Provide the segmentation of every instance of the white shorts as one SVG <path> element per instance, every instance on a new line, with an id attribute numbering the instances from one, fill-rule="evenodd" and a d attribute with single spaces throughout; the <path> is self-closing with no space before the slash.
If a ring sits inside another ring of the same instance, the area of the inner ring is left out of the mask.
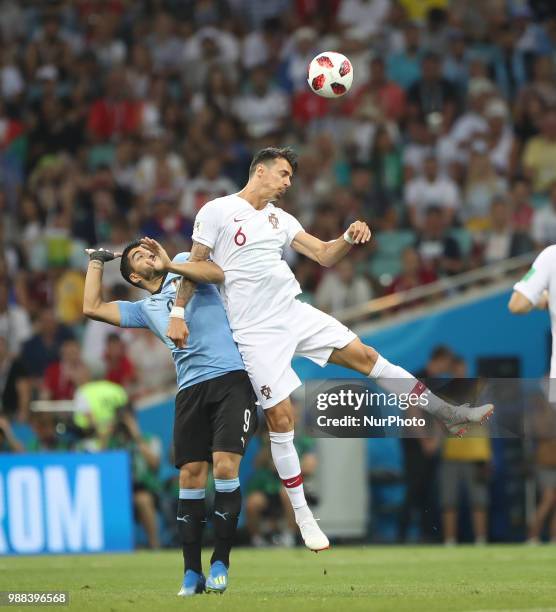
<path id="1" fill-rule="evenodd" d="M 263 409 L 270 408 L 288 397 L 302 383 L 291 366 L 294 355 L 300 355 L 310 359 L 322 367 L 326 365 L 333 350 L 344 348 L 357 337 L 351 330 L 329 315 L 305 303 L 294 300 L 290 307 L 280 312 L 279 316 L 273 317 L 253 327 L 234 332 L 234 339 L 237 344 L 258 399 Z"/>

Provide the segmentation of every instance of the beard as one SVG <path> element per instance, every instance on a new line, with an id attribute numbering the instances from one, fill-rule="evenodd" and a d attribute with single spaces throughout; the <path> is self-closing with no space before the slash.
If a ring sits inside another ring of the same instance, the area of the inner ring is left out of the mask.
<path id="1" fill-rule="evenodd" d="M 276 201 L 280 200 L 286 193 L 286 190 L 285 190 L 281 188 L 276 191 L 276 192 L 273 199 Z"/>

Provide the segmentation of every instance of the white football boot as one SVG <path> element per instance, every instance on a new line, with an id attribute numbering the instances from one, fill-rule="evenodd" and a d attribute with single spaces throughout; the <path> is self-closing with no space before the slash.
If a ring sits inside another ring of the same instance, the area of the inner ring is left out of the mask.
<path id="1" fill-rule="evenodd" d="M 328 539 L 318 525 L 316 520 L 308 508 L 307 507 L 308 512 L 301 517 L 296 517 L 296 521 L 298 525 L 304 542 L 307 548 L 315 552 L 318 552 L 329 548 L 330 544 Z"/>
<path id="2" fill-rule="evenodd" d="M 472 423 L 484 424 L 494 412 L 494 404 L 487 404 L 476 407 L 471 407 L 467 404 L 456 406 L 446 403 L 436 415 L 441 419 L 449 433 L 454 434 L 459 437 L 463 437 L 468 428 L 467 426 Z"/>

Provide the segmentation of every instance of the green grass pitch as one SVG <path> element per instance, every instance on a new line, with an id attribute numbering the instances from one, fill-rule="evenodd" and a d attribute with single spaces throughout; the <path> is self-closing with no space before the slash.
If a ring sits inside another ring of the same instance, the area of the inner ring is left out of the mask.
<path id="1" fill-rule="evenodd" d="M 203 595 L 181 600 L 176 595 L 180 585 L 181 555 L 180 551 L 148 552 L 114 555 L 21 557 L 0 557 L 0 590 L 64 590 L 70 593 L 70 609 L 110 612 L 129 610 L 156 612 L 160 610 L 219 610 L 226 612 L 259 610 L 264 612 L 285 611 L 309 612 L 315 610 L 340 612 L 363 611 L 470 611 L 503 610 L 556 611 L 556 546 L 495 545 L 482 547 L 335 547 L 317 555 L 303 549 L 238 549 L 233 551 L 229 590 L 223 595 Z M 68 607 L 47 606 L 51 609 L 68 610 Z M 205 551 L 204 562 L 208 565 L 209 551 Z"/>

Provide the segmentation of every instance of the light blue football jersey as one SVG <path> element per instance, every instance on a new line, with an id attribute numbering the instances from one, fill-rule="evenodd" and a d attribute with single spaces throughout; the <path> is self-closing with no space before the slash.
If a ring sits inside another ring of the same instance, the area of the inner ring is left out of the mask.
<path id="1" fill-rule="evenodd" d="M 169 314 L 175 300 L 177 281 L 182 277 L 168 273 L 159 292 L 137 302 L 117 301 L 120 311 L 121 327 L 134 328 L 149 328 L 171 351 L 176 368 L 178 389 L 182 389 L 222 375 L 231 371 L 244 370 L 244 365 L 232 335 L 219 292 L 214 284 L 198 284 L 192 297 L 185 310 L 185 318 L 190 333 L 185 348 L 179 350 L 166 335 L 169 319 Z M 173 260 L 178 263 L 187 261 L 190 253 L 180 253 Z"/>

